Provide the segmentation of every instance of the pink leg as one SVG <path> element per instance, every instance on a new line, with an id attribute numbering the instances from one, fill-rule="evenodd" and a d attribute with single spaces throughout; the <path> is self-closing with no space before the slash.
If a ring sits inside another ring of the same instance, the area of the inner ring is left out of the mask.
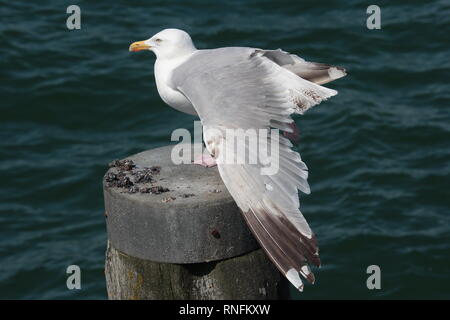
<path id="1" fill-rule="evenodd" d="M 295 123 L 295 121 L 288 125 L 293 129 L 293 132 L 291 133 L 287 132 L 283 132 L 283 135 L 287 138 L 294 144 L 298 144 L 300 140 L 300 132 L 298 128 Z"/>
<path id="2" fill-rule="evenodd" d="M 211 155 L 207 154 L 208 155 L 203 154 L 202 155 L 194 159 L 193 164 L 201 165 L 202 166 L 208 168 L 213 167 L 217 165 L 216 161 Z"/>

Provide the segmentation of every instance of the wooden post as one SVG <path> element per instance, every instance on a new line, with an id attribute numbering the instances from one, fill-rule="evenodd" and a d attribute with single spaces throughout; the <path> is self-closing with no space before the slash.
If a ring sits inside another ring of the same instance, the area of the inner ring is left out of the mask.
<path id="1" fill-rule="evenodd" d="M 108 240 L 105 268 L 108 294 L 109 299 L 277 299 L 279 290 L 280 274 L 259 247 L 246 225 L 237 206 L 223 184 L 216 168 L 206 168 L 191 164 L 174 165 L 171 160 L 172 147 L 168 146 L 143 152 L 112 163 L 104 179 L 104 192 Z"/>

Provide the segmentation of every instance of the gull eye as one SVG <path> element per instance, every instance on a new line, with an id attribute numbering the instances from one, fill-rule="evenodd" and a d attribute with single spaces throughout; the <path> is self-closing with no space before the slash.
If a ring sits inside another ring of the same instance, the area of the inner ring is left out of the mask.
<path id="1" fill-rule="evenodd" d="M 154 41 L 157 43 L 161 43 L 162 41 L 162 39 L 158 38 L 157 37 Z"/>

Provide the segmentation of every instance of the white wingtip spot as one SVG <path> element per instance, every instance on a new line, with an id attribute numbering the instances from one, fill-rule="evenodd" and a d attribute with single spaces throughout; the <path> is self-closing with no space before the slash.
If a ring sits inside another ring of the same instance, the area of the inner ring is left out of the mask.
<path id="1" fill-rule="evenodd" d="M 270 184 L 265 184 L 265 186 L 268 191 L 272 191 L 273 189 L 272 185 Z"/>
<path id="2" fill-rule="evenodd" d="M 333 67 L 328 69 L 328 73 L 331 79 L 335 80 L 345 76 L 347 74 L 344 71 L 335 67 Z"/>
<path id="3" fill-rule="evenodd" d="M 310 269 L 308 265 L 303 265 L 299 271 L 301 275 L 307 279 L 313 284 L 315 283 L 315 278 Z"/>
<path id="4" fill-rule="evenodd" d="M 306 275 L 309 275 L 311 272 L 310 268 L 306 265 L 304 265 L 301 267 L 301 271 Z"/>
<path id="5" fill-rule="evenodd" d="M 300 291 L 303 291 L 303 287 L 304 287 L 303 283 L 300 278 L 299 273 L 293 268 L 290 268 L 286 274 L 286 278 Z"/>

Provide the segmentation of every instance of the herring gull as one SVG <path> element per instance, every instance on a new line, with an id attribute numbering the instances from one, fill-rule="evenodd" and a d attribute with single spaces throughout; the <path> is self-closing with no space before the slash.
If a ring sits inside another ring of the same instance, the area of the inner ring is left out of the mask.
<path id="1" fill-rule="evenodd" d="M 337 94 L 336 90 L 326 88 L 321 85 L 347 75 L 343 68 L 320 63 L 308 62 L 298 56 L 281 50 L 267 50 L 245 47 L 230 47 L 201 50 L 196 49 L 188 33 L 177 29 L 165 29 L 148 39 L 131 44 L 130 51 L 151 50 L 157 55 L 154 71 L 158 91 L 163 101 L 179 111 L 199 116 L 204 129 L 203 137 L 207 150 L 212 158 L 202 161 L 206 165 L 210 164 L 209 160 L 218 157 L 224 150 L 225 130 L 230 129 L 278 129 L 284 132 L 293 132 L 294 124 L 290 114 L 302 114 L 311 107 Z M 292 150 L 292 143 L 281 135 L 276 142 L 269 133 L 267 141 L 268 146 L 277 142 L 279 146 L 278 156 L 279 168 L 275 174 L 262 175 L 260 171 L 262 163 L 229 163 L 217 160 L 218 169 L 224 183 L 239 207 L 250 229 L 268 256 L 275 265 L 298 290 L 303 291 L 302 276 L 313 284 L 315 279 L 309 265 L 321 266 L 316 238 L 299 209 L 298 189 L 309 195 L 310 189 L 307 181 L 308 169 L 298 153 Z M 246 143 L 246 152 L 252 152 Z"/>

